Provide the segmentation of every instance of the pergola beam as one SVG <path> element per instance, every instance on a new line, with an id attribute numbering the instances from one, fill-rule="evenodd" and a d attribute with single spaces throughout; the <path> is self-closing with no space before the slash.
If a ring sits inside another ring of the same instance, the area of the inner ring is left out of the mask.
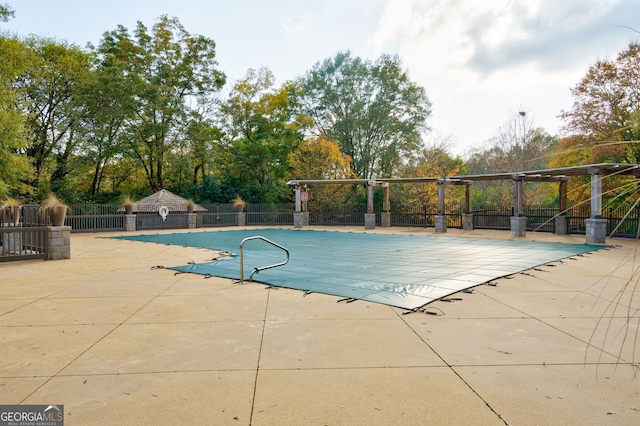
<path id="1" fill-rule="evenodd" d="M 465 213 L 471 217 L 471 206 L 470 185 L 478 181 L 505 180 L 514 180 L 514 215 L 512 219 L 512 235 L 514 231 L 514 221 L 521 228 L 515 232 L 524 235 L 521 229 L 526 229 L 526 219 L 523 215 L 524 201 L 524 182 L 559 182 L 559 205 L 562 216 L 567 209 L 567 182 L 571 177 L 586 176 L 591 176 L 591 218 L 587 220 L 587 242 L 604 243 L 604 228 L 606 232 L 606 219 L 602 219 L 602 177 L 616 175 L 625 176 L 634 176 L 640 179 L 640 164 L 599 163 L 588 165 L 539 170 L 475 175 L 435 177 L 391 178 L 316 180 L 310 179 L 296 179 L 288 181 L 287 185 L 296 185 L 296 212 L 299 213 L 300 185 L 315 184 L 366 184 L 368 188 L 367 214 L 371 223 L 371 216 L 375 217 L 373 210 L 373 186 L 382 186 L 384 190 L 384 203 L 383 222 L 390 223 L 389 183 L 439 183 L 438 200 L 438 216 L 444 217 L 444 184 L 466 185 L 465 200 Z M 592 238 L 589 234 L 598 234 Z"/>

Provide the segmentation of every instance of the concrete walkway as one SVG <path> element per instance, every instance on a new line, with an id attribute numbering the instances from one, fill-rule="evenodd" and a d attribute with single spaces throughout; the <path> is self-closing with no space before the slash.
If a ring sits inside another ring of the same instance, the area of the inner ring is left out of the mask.
<path id="1" fill-rule="evenodd" d="M 473 293 L 454 296 L 462 300 L 429 304 L 430 315 L 419 313 L 404 315 L 402 310 L 366 302 L 336 303 L 337 297 L 270 288 L 254 283 L 238 285 L 230 281 L 151 268 L 209 260 L 214 253 L 199 249 L 106 239 L 109 234 L 72 234 L 72 259 L 60 261 L 30 261 L 0 264 L 0 404 L 64 404 L 66 425 L 144 424 L 319 425 L 465 424 L 481 425 L 640 424 L 640 342 L 634 342 L 640 330 L 639 242 L 616 239 L 607 240 L 616 247 L 560 262 L 476 288 Z M 435 235 L 433 229 L 391 228 L 372 232 L 427 234 L 439 237 L 510 238 L 509 231 L 451 231 Z M 584 243 L 584 236 L 558 236 L 530 232 L 524 239 Z M 361 228 L 338 227 L 327 230 L 361 232 Z"/>

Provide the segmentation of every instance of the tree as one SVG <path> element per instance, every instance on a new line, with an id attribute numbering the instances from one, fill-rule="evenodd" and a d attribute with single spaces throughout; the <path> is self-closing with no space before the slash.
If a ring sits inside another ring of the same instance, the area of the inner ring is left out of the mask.
<path id="1" fill-rule="evenodd" d="M 33 165 L 34 175 L 30 182 L 34 189 L 39 189 L 43 174 L 51 177 L 51 185 L 61 184 L 69 170 L 67 163 L 79 140 L 78 120 L 80 112 L 77 96 L 79 88 L 87 77 L 90 69 L 89 55 L 75 46 L 49 39 L 34 37 L 30 37 L 24 41 L 29 57 L 29 65 L 14 80 L 13 88 L 16 92 L 23 110 L 27 135 L 29 142 L 26 152 Z M 43 191 L 52 189 L 44 186 Z"/>
<path id="2" fill-rule="evenodd" d="M 215 42 L 208 38 L 188 33 L 176 18 L 161 16 L 155 24 L 150 34 L 142 23 L 138 22 L 133 38 L 123 26 L 105 34 L 98 49 L 104 61 L 118 66 L 119 62 L 127 65 L 124 71 L 132 83 L 128 86 L 135 100 L 132 106 L 132 116 L 125 124 L 126 137 L 132 154 L 144 168 L 150 188 L 155 191 L 164 186 L 164 167 L 167 156 L 175 147 L 182 130 L 179 126 L 188 112 L 187 100 L 218 91 L 225 84 L 225 76 L 217 68 L 215 57 Z"/>
<path id="3" fill-rule="evenodd" d="M 289 155 L 289 161 L 291 168 L 288 174 L 288 179 L 296 179 L 327 180 L 356 178 L 350 166 L 351 159 L 341 152 L 336 142 L 320 138 L 309 138 L 300 142 L 296 150 Z M 324 185 L 320 184 L 313 187 L 309 192 L 309 201 L 324 206 L 341 203 L 351 194 L 352 188 L 346 185 Z"/>
<path id="4" fill-rule="evenodd" d="M 424 146 L 415 156 L 408 160 L 406 165 L 402 169 L 402 173 L 403 177 L 434 177 L 455 176 L 464 174 L 465 169 L 464 162 L 461 158 L 452 156 L 449 151 L 449 146 L 446 140 L 435 141 L 430 145 Z M 403 185 L 403 189 L 400 193 L 404 194 L 403 201 L 410 204 L 429 205 L 437 205 L 438 201 L 438 189 L 436 184 L 430 184 L 421 183 L 417 184 L 409 184 Z M 444 197 L 451 203 L 451 196 L 455 188 L 452 186 L 447 185 L 446 190 L 448 194 Z"/>
<path id="5" fill-rule="evenodd" d="M 289 154 L 295 150 L 309 122 L 308 118 L 295 112 L 296 101 L 299 96 L 299 87 L 290 81 L 276 89 L 272 72 L 265 68 L 258 70 L 249 70 L 246 77 L 234 86 L 228 98 L 221 107 L 223 138 L 222 167 L 225 175 L 231 177 L 244 192 L 242 196 L 248 201 L 274 202 L 286 198 L 287 188 L 285 184 L 285 176 L 289 169 Z"/>
<path id="6" fill-rule="evenodd" d="M 124 60 L 126 55 L 115 55 L 111 54 L 115 47 L 105 40 L 98 50 L 92 48 L 93 69 L 79 93 L 79 99 L 83 109 L 80 119 L 80 124 L 84 131 L 81 157 L 93 166 L 90 185 L 88 189 L 89 194 L 94 197 L 98 194 L 104 181 L 105 172 L 108 165 L 128 154 L 127 145 L 126 124 L 134 119 L 136 75 L 129 70 L 131 65 Z"/>
<path id="7" fill-rule="evenodd" d="M 500 128 L 495 136 L 485 142 L 482 146 L 476 147 L 472 150 L 466 162 L 467 172 L 471 174 L 483 174 L 502 173 L 543 169 L 547 167 L 553 156 L 553 152 L 558 143 L 557 138 L 549 134 L 544 129 L 535 127 L 534 123 L 527 111 L 516 111 L 510 112 L 507 119 Z M 474 184 L 474 203 L 511 203 L 513 198 L 513 186 L 511 181 L 481 181 Z M 542 202 L 547 196 L 548 185 L 536 184 L 528 190 L 527 202 L 532 203 Z"/>
<path id="8" fill-rule="evenodd" d="M 14 11 L 11 8 L 8 4 L 0 4 L 0 22 L 8 22 L 9 18 L 13 18 L 15 15 Z"/>
<path id="9" fill-rule="evenodd" d="M 315 132 L 323 138 L 338 141 L 342 151 L 352 158 L 352 169 L 360 178 L 371 178 L 377 176 L 392 177 L 401 165 L 402 159 L 420 147 L 422 131 L 427 130 L 426 121 L 430 114 L 430 103 L 423 89 L 410 80 L 407 72 L 403 71 L 398 57 L 383 55 L 374 63 L 355 58 L 348 51 L 316 64 L 300 81 L 304 89 L 303 112 L 313 119 Z"/>
<path id="10" fill-rule="evenodd" d="M 631 42 L 627 49 L 620 53 L 615 60 L 599 60 L 589 68 L 586 74 L 571 91 L 575 102 L 570 110 L 562 112 L 561 116 L 565 123 L 565 129 L 570 135 L 581 136 L 567 141 L 582 141 L 582 144 L 570 148 L 587 150 L 589 154 L 585 159 L 586 163 L 595 163 L 608 161 L 636 163 L 640 162 L 640 122 L 640 42 Z"/>
<path id="11" fill-rule="evenodd" d="M 23 154 L 28 145 L 25 135 L 25 128 L 24 123 L 25 119 L 18 94 L 14 87 L 14 83 L 18 76 L 22 75 L 28 66 L 29 53 L 24 43 L 15 38 L 0 36 L 0 55 L 3 59 L 0 63 L 0 196 L 12 193 L 29 192 L 27 188 L 22 184 L 32 173 L 31 165 Z"/>

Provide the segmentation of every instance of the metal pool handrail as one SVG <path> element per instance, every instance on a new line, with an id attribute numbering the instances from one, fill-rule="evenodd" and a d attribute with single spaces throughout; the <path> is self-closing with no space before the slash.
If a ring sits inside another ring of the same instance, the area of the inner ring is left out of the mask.
<path id="1" fill-rule="evenodd" d="M 285 251 L 286 253 L 286 260 L 282 262 L 262 267 L 255 267 L 248 280 L 251 281 L 254 274 L 262 270 L 268 269 L 284 265 L 288 263 L 289 259 L 289 251 L 284 247 L 264 237 L 260 236 L 251 236 L 243 239 L 240 244 L 239 254 L 240 264 L 240 283 L 244 283 L 244 277 L 243 254 L 243 246 L 247 241 L 256 239 L 260 239 L 272 245 Z"/>

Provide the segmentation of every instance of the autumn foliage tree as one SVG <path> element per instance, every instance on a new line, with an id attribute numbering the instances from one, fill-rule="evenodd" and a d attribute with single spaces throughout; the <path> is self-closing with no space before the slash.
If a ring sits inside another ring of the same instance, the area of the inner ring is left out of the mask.
<path id="1" fill-rule="evenodd" d="M 564 152 L 575 150 L 584 151 L 577 156 L 561 156 L 566 159 L 580 160 L 585 163 L 613 162 L 640 163 L 640 42 L 631 42 L 627 49 L 618 54 L 615 60 L 606 59 L 600 60 L 593 64 L 582 79 L 572 90 L 574 102 L 570 110 L 562 112 L 561 116 L 565 123 L 565 131 L 571 137 L 563 142 Z"/>
<path id="2" fill-rule="evenodd" d="M 306 179 L 315 180 L 338 179 L 346 179 L 357 178 L 350 166 L 351 158 L 342 153 L 337 143 L 326 139 L 314 137 L 301 141 L 296 150 L 289 155 L 289 162 L 292 168 L 288 174 L 289 179 Z M 328 185 L 318 184 L 309 188 L 309 201 L 315 204 L 326 206 L 343 202 L 351 195 L 352 191 L 350 185 Z"/>
<path id="3" fill-rule="evenodd" d="M 446 141 L 435 141 L 431 145 L 427 145 L 418 151 L 416 155 L 409 159 L 401 169 L 403 177 L 438 177 L 455 176 L 465 174 L 465 168 L 463 159 L 451 155 Z M 410 184 L 396 185 L 392 193 L 397 198 L 400 193 L 402 203 L 424 205 L 438 205 L 438 186 L 434 183 L 416 183 Z M 445 189 L 445 198 L 448 203 L 455 204 L 461 202 L 460 193 L 456 188 L 448 185 Z"/>

